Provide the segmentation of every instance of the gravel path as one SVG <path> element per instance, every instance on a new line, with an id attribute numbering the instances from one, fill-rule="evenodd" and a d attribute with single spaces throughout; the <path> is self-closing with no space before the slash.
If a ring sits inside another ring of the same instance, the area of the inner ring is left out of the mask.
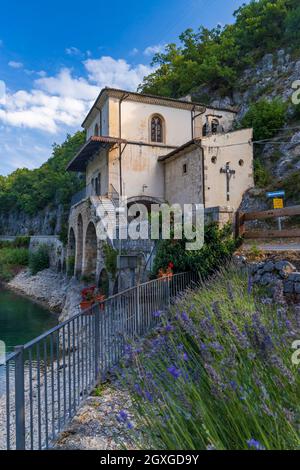
<path id="1" fill-rule="evenodd" d="M 120 411 L 126 411 L 131 418 L 130 409 L 131 404 L 129 395 L 124 391 L 117 389 L 112 385 L 105 387 L 100 396 L 92 396 L 87 399 L 69 425 L 61 435 L 54 446 L 55 449 L 72 450 L 76 449 L 85 450 L 112 450 L 129 449 L 134 450 L 134 446 L 133 442 L 136 438 L 135 431 L 129 431 L 124 423 L 119 421 L 118 418 Z M 132 432 L 132 440 L 130 435 Z M 133 433 L 135 436 L 133 440 Z"/>

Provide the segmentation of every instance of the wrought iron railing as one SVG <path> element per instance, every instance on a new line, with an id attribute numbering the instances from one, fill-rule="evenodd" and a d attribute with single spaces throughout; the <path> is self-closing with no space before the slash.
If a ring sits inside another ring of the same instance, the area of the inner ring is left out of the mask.
<path id="1" fill-rule="evenodd" d="M 6 393 L 0 399 L 0 449 L 45 449 L 50 448 L 57 437 L 76 413 L 81 403 L 119 360 L 123 356 L 126 342 L 141 337 L 158 324 L 159 316 L 155 313 L 160 310 L 167 310 L 176 297 L 187 288 L 196 285 L 197 279 L 196 273 L 183 273 L 150 281 L 136 286 L 109 298 L 76 315 L 23 346 L 17 346 L 14 352 L 7 357 L 5 366 Z"/>

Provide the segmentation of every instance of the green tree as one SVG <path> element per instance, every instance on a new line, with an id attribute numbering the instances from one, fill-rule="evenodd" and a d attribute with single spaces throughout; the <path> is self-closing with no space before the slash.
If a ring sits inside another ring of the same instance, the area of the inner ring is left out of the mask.
<path id="1" fill-rule="evenodd" d="M 286 117 L 286 109 L 287 105 L 278 99 L 269 102 L 269 101 L 263 99 L 251 105 L 248 111 L 241 121 L 241 127 L 253 127 L 254 131 L 254 140 L 262 140 L 271 138 L 284 126 Z"/>

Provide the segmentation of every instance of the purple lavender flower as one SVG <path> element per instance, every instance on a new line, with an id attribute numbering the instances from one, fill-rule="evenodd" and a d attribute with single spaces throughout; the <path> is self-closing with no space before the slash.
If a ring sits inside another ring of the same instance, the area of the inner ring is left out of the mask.
<path id="1" fill-rule="evenodd" d="M 164 313 L 163 312 L 159 310 L 154 312 L 153 311 L 153 316 L 156 318 L 162 317 L 160 316 Z"/>
<path id="2" fill-rule="evenodd" d="M 167 371 L 176 379 L 178 379 L 180 377 L 181 373 L 180 369 L 178 369 L 174 366 L 172 366 L 167 369 Z"/>
<path id="3" fill-rule="evenodd" d="M 153 397 L 151 393 L 147 391 L 145 391 L 145 396 L 147 400 L 151 403 L 153 402 Z"/>
<path id="4" fill-rule="evenodd" d="M 169 322 L 165 327 L 165 331 L 168 332 L 170 332 L 174 330 L 174 328 Z"/>
<path id="5" fill-rule="evenodd" d="M 128 419 L 128 415 L 126 411 L 122 410 L 121 410 L 118 415 L 118 420 L 122 422 L 126 422 Z"/>
<path id="6" fill-rule="evenodd" d="M 186 352 L 184 352 L 183 355 L 183 359 L 184 361 L 188 361 L 189 359 L 189 358 Z"/>
<path id="7" fill-rule="evenodd" d="M 248 446 L 250 449 L 261 450 L 265 450 L 264 446 L 258 441 L 252 438 L 248 440 L 247 441 Z"/>
<path id="8" fill-rule="evenodd" d="M 134 388 L 137 394 L 141 396 L 142 394 L 142 390 L 140 385 L 136 383 L 134 386 Z"/>
<path id="9" fill-rule="evenodd" d="M 189 322 L 189 317 L 186 312 L 182 312 L 181 316 L 182 320 L 187 322 L 188 320 Z"/>
<path id="10" fill-rule="evenodd" d="M 223 346 L 218 342 L 216 341 L 211 343 L 210 344 L 210 345 L 214 350 L 218 352 L 222 352 L 224 350 Z"/>

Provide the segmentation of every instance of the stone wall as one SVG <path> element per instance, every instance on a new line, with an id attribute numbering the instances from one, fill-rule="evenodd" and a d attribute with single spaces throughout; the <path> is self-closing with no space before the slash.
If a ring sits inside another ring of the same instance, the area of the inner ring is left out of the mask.
<path id="1" fill-rule="evenodd" d="M 300 274 L 292 263 L 284 260 L 275 262 L 270 260 L 271 261 L 262 262 L 251 266 L 252 282 L 257 285 L 266 288 L 268 293 L 276 300 L 284 300 L 284 298 L 300 302 Z"/>

